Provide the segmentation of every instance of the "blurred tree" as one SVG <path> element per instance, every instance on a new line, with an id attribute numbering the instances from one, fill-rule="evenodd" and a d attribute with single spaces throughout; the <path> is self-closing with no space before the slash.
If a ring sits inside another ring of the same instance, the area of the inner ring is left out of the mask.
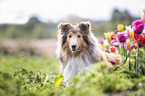
<path id="1" fill-rule="evenodd" d="M 31 17 L 26 25 L 26 26 L 28 29 L 32 29 L 34 27 L 38 24 L 41 24 L 40 20 L 35 16 L 33 17 Z"/>
<path id="2" fill-rule="evenodd" d="M 113 11 L 111 20 L 114 21 L 118 21 L 119 19 L 119 21 L 123 20 L 127 20 L 132 21 L 132 17 L 128 11 L 126 10 L 122 12 L 117 9 L 113 9 L 115 10 Z"/>
<path id="3" fill-rule="evenodd" d="M 6 31 L 7 34 L 6 34 L 8 38 L 12 38 L 13 39 L 19 37 L 19 33 L 18 33 L 15 25 L 12 25 L 8 26 L 8 27 Z"/>
<path id="4" fill-rule="evenodd" d="M 114 9 L 114 11 L 113 11 L 111 20 L 114 21 L 118 20 L 122 20 L 123 18 L 122 14 L 118 9 Z"/>
<path id="5" fill-rule="evenodd" d="M 34 27 L 33 32 L 33 37 L 35 38 L 42 39 L 44 34 L 44 28 L 42 24 L 38 24 Z"/>
<path id="6" fill-rule="evenodd" d="M 111 26 L 110 25 L 111 30 L 116 30 L 117 23 L 118 24 L 130 25 L 133 20 L 133 18 L 127 10 L 123 11 L 119 11 L 118 9 L 114 9 L 113 14 L 112 12 L 112 16 L 110 22 L 109 22 Z"/>
<path id="7" fill-rule="evenodd" d="M 128 20 L 130 24 L 131 24 L 131 23 L 133 20 L 133 18 L 127 10 L 126 9 L 123 13 L 123 19 Z"/>
<path id="8" fill-rule="evenodd" d="M 41 23 L 39 19 L 36 17 L 31 17 L 28 22 L 28 24 L 33 25 L 40 24 Z"/>
<path id="9" fill-rule="evenodd" d="M 41 22 L 37 16 L 32 16 L 26 24 L 16 24 L 18 25 L 12 24 L 0 24 L 0 39 L 9 39 L 13 38 L 24 39 L 41 39 L 52 38 L 56 38 L 57 36 L 57 30 L 58 30 L 57 26 L 59 22 L 58 23 L 50 22 L 45 23 Z M 116 30 L 116 25 L 120 23 L 126 25 L 130 25 L 133 20 L 136 20 L 140 18 L 135 18 L 131 16 L 129 12 L 127 10 L 123 11 L 117 10 L 119 9 L 114 9 L 113 13 L 112 11 L 112 16 L 110 21 L 98 21 L 82 18 L 78 16 L 72 15 L 71 15 L 61 21 L 63 22 L 67 22 L 71 23 L 75 25 L 80 22 L 89 21 L 91 22 L 93 30 L 92 30 L 94 34 L 98 37 L 103 36 L 104 32 L 106 32 L 112 30 Z"/>

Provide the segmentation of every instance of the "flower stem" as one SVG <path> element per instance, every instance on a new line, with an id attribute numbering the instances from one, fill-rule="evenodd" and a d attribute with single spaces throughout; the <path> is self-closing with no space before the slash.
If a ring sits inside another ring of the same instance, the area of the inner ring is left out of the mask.
<path id="1" fill-rule="evenodd" d="M 124 58 L 125 54 L 124 49 L 124 42 L 123 44 L 123 59 L 122 57 L 123 61 L 123 65 L 124 63 Z"/>
<path id="2" fill-rule="evenodd" d="M 139 44 L 138 37 L 138 33 L 137 35 L 137 51 L 136 64 L 136 71 L 138 74 L 138 60 L 139 48 Z"/>
<path id="3" fill-rule="evenodd" d="M 129 54 L 128 52 L 129 56 L 128 54 L 129 60 L 129 70 L 131 70 L 131 66 L 130 57 L 130 46 L 129 49 Z"/>

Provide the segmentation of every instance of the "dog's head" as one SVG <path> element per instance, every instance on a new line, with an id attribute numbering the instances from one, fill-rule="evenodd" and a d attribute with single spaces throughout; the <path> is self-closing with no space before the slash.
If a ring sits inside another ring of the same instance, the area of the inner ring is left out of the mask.
<path id="1" fill-rule="evenodd" d="M 61 45 L 63 50 L 65 51 L 66 49 L 70 54 L 74 55 L 78 54 L 82 52 L 87 51 L 88 47 L 89 49 L 90 41 L 88 37 L 89 34 L 91 29 L 91 24 L 88 22 L 82 22 L 76 26 L 74 26 L 68 23 L 60 23 L 59 26 L 62 37 L 62 45 Z"/>

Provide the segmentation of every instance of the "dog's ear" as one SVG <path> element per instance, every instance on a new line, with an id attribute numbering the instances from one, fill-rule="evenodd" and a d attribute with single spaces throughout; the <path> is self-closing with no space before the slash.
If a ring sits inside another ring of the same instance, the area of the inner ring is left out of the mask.
<path id="1" fill-rule="evenodd" d="M 88 39 L 88 36 L 87 35 L 83 35 L 83 38 L 85 42 L 89 45 L 90 45 L 90 43 Z"/>
<path id="2" fill-rule="evenodd" d="M 82 23 L 78 24 L 78 28 L 85 34 L 88 34 L 91 29 L 91 23 L 89 22 L 80 22 Z"/>
<path id="3" fill-rule="evenodd" d="M 68 32 L 71 27 L 72 29 L 72 25 L 69 23 L 64 23 L 60 22 L 60 24 L 58 26 L 59 29 L 61 29 L 61 32 Z"/>

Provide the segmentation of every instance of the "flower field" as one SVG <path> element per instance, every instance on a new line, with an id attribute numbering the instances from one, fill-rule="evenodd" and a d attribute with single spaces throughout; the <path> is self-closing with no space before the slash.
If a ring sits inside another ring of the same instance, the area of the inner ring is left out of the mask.
<path id="1" fill-rule="evenodd" d="M 99 42 L 103 50 L 111 54 L 116 54 L 121 55 L 122 59 L 118 65 L 115 61 L 112 61 L 113 67 L 112 69 L 108 70 L 104 67 L 105 62 L 101 62 L 93 65 L 87 70 L 83 70 L 81 73 L 76 75 L 70 82 L 70 86 L 66 88 L 66 84 L 63 80 L 63 76 L 59 72 L 59 61 L 54 58 L 39 56 L 8 56 L 0 55 L 0 96 L 125 96 L 145 96 L 145 10 L 141 11 L 141 16 L 140 20 L 133 21 L 128 27 L 122 24 L 118 24 L 115 30 L 104 33 L 104 38 Z"/>

